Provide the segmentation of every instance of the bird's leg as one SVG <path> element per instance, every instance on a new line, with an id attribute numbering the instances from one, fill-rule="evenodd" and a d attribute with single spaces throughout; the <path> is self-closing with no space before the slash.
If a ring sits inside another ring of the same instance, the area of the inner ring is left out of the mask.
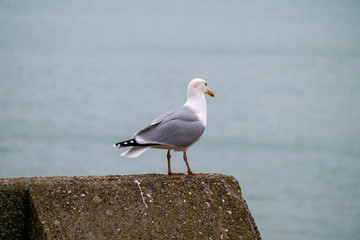
<path id="1" fill-rule="evenodd" d="M 171 167 L 170 160 L 171 158 L 170 151 L 169 149 L 167 154 L 168 168 L 168 175 L 183 175 L 183 173 L 175 173 L 171 171 Z"/>
<path id="2" fill-rule="evenodd" d="M 196 173 L 192 172 L 188 163 L 187 158 L 186 151 L 183 152 L 183 157 L 186 164 L 188 170 L 188 174 L 191 175 L 202 175 L 202 173 Z"/>
<path id="3" fill-rule="evenodd" d="M 168 175 L 171 175 L 171 171 L 170 160 L 171 159 L 170 150 L 168 150 L 167 154 L 168 168 Z"/>

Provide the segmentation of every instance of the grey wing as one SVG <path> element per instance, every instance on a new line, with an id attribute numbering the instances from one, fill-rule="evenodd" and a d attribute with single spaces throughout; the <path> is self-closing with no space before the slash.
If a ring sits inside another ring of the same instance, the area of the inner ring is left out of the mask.
<path id="1" fill-rule="evenodd" d="M 147 127 L 136 134 L 135 137 L 137 139 L 139 138 L 149 144 L 154 144 L 169 145 L 175 147 L 180 147 L 185 148 L 189 146 L 198 140 L 204 132 L 205 128 L 194 112 L 188 107 L 184 107 L 169 113 L 163 115 L 156 119 L 157 121 L 154 120 L 152 124 Z"/>
<path id="2" fill-rule="evenodd" d="M 165 119 L 166 119 L 170 116 L 174 114 L 177 110 L 173 111 L 172 111 L 162 115 L 153 120 L 148 126 L 136 133 L 135 133 L 134 137 L 135 137 L 155 127 Z"/>

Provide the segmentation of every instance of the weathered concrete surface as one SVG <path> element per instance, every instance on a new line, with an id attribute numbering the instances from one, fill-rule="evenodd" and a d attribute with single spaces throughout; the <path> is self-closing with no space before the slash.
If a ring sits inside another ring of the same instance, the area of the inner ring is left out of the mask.
<path id="1" fill-rule="evenodd" d="M 233 177 L 215 174 L 207 174 L 200 176 L 174 176 L 150 174 L 146 175 L 112 176 L 96 177 L 92 176 L 84 177 L 60 177 L 0 179 L 0 239 L 244 239 L 261 239 L 259 231 L 243 197 L 238 182 Z"/>

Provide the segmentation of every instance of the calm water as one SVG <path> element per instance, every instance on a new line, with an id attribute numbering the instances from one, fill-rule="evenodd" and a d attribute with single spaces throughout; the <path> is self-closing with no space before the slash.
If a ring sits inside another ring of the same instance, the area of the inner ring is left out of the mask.
<path id="1" fill-rule="evenodd" d="M 166 151 L 150 150 L 137 159 L 124 159 L 119 156 L 121 152 L 110 146 L 116 141 L 126 139 L 160 114 L 180 106 L 185 102 L 187 84 L 193 77 L 203 77 L 217 96 L 208 100 L 208 127 L 202 140 L 187 152 L 193 171 L 215 172 L 233 175 L 239 180 L 245 197 L 264 239 L 360 239 L 360 44 L 360 3 L 355 1 L 278 1 L 121 1 L 0 1 L 0 177 L 19 177 L 61 175 L 87 175 L 167 173 Z M 173 154 L 175 171 L 186 171 L 181 154 Z"/>

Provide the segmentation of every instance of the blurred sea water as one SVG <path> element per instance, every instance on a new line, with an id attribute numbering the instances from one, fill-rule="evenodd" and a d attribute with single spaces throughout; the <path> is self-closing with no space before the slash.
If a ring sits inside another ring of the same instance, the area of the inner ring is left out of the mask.
<path id="1" fill-rule="evenodd" d="M 264 239 L 358 239 L 360 234 L 360 44 L 360 4 L 356 1 L 255 1 L 180 1 L 176 2 L 154 1 L 0 1 L 0 177 L 28 177 L 32 176 L 167 173 L 166 151 L 152 150 L 135 159 L 120 158 L 120 151 L 111 147 L 115 141 L 127 139 L 160 114 L 179 107 L 185 102 L 187 85 L 192 78 L 199 77 L 206 79 L 216 98 L 208 98 L 208 127 L 201 141 L 188 150 L 189 164 L 195 172 L 214 172 L 232 175 L 239 181 L 244 195 Z M 181 154 L 173 153 L 173 171 L 186 171 Z"/>

